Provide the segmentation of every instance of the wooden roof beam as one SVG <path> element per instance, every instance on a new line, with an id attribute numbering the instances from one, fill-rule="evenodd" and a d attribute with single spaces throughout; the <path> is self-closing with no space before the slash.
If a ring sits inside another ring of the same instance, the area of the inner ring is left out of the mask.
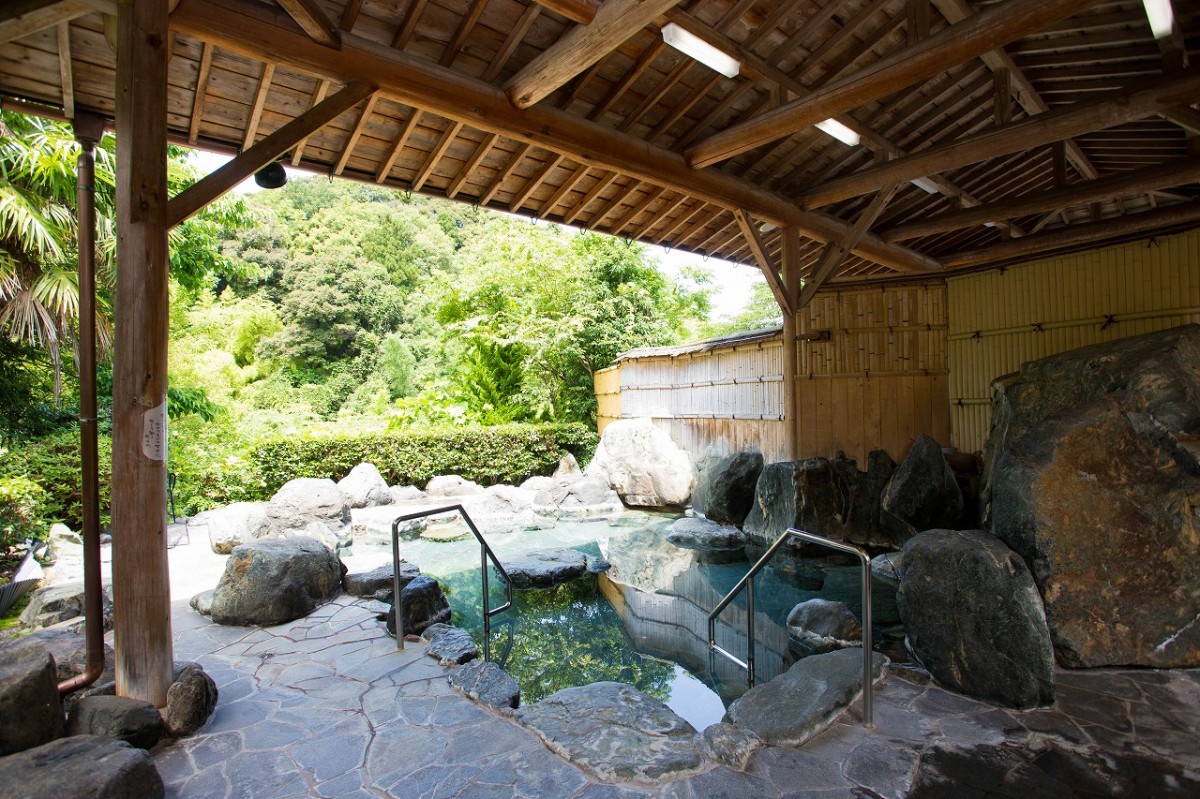
<path id="1" fill-rule="evenodd" d="M 642 213 L 665 192 L 665 188 L 658 186 L 653 186 L 644 198 L 636 204 L 625 214 L 616 220 L 610 230 L 612 235 L 620 235 L 623 230 L 635 219 Z"/>
<path id="2" fill-rule="evenodd" d="M 59 23 L 56 29 L 62 103 L 64 114 L 68 119 L 74 119 L 75 115 L 74 81 L 73 76 L 71 44 L 69 23 Z"/>
<path id="3" fill-rule="evenodd" d="M 590 230 L 595 229 L 602 223 L 605 218 L 620 206 L 628 195 L 640 187 L 640 182 L 636 181 L 629 186 L 622 187 L 618 186 L 618 191 L 616 195 L 605 203 L 600 210 L 585 222 L 584 227 Z"/>
<path id="4" fill-rule="evenodd" d="M 411 186 L 411 191 L 420 191 L 432 173 L 463 127 L 463 122 L 451 122 L 440 138 L 434 149 L 429 155 L 425 163 L 413 180 Z"/>
<path id="5" fill-rule="evenodd" d="M 189 126 L 188 143 L 194 145 L 197 141 L 203 115 L 203 111 L 212 64 L 213 56 L 215 47 L 211 43 L 205 42 L 202 51 L 193 98 L 193 105 Z"/>
<path id="6" fill-rule="evenodd" d="M 331 86 L 331 81 L 325 79 L 319 81 L 312 98 L 309 107 L 312 108 L 318 105 L 325 99 Z M 297 142 L 292 152 L 291 163 L 295 167 L 300 164 L 303 156 L 303 152 L 309 137 L 306 137 Z M 205 47 L 206 51 L 210 51 L 210 46 L 206 43 Z"/>
<path id="7" fill-rule="evenodd" d="M 252 0 L 183 0 L 171 19 L 174 31 L 259 60 L 284 61 L 293 69 L 340 82 L 362 81 L 378 85 L 388 99 L 459 121 L 484 132 L 492 132 L 563 154 L 575 161 L 690 194 L 701 202 L 748 209 L 759 218 L 781 226 L 796 225 L 805 236 L 824 242 L 840 237 L 850 226 L 830 216 L 803 211 L 791 199 L 716 170 L 690 170 L 680 154 L 542 105 L 522 111 L 511 106 L 504 93 L 491 85 L 347 32 L 340 51 L 320 46 L 298 32 L 280 11 Z M 941 266 L 935 259 L 867 234 L 856 253 L 888 268 L 908 272 L 937 271 Z"/>
<path id="8" fill-rule="evenodd" d="M 696 169 L 708 166 L 843 113 L 931 77 L 948 68 L 1021 37 L 1086 8 L 1097 0 L 1010 0 L 942 30 L 919 43 L 880 60 L 854 74 L 828 84 L 818 91 L 721 132 L 697 144 L 686 153 L 687 162 Z"/>
<path id="9" fill-rule="evenodd" d="M 488 0 L 474 0 L 467 14 L 462 17 L 457 28 L 454 36 L 440 60 L 442 66 L 450 66 L 461 51 L 467 39 L 486 7 Z"/>
<path id="10" fill-rule="evenodd" d="M 595 63 L 676 4 L 680 0 L 606 0 L 590 24 L 571 28 L 553 45 L 535 58 L 505 84 L 505 92 L 514 106 L 523 109 L 529 108 Z"/>
<path id="11" fill-rule="evenodd" d="M 891 241 L 904 240 L 1015 217 L 1026 216 L 1094 202 L 1104 202 L 1200 181 L 1200 157 L 1166 162 L 1156 167 L 1131 171 L 1050 191 L 1035 191 L 1022 197 L 949 213 L 910 224 L 898 226 L 881 232 L 883 239 Z"/>
<path id="12" fill-rule="evenodd" d="M 348 85 L 340 91 L 277 130 L 201 180 L 190 186 L 168 201 L 166 215 L 168 228 L 176 226 L 293 147 L 296 142 L 318 130 L 366 98 L 374 95 L 377 87 L 364 83 L 356 82 Z"/>
<path id="13" fill-rule="evenodd" d="M 422 12 L 428 0 L 413 0 L 406 12 L 404 17 L 393 38 L 392 47 L 398 49 L 403 49 L 413 34 Z"/>
<path id="14" fill-rule="evenodd" d="M 553 154 L 552 158 L 548 159 L 542 167 L 510 201 L 509 206 L 511 212 L 518 212 L 533 194 L 545 181 L 552 171 L 562 163 L 564 156 L 560 154 Z"/>
<path id="15" fill-rule="evenodd" d="M 532 148 L 530 143 L 522 142 L 503 169 L 497 175 L 480 199 L 480 204 L 484 205 L 488 204 L 500 189 L 505 181 L 512 175 Z"/>
<path id="16" fill-rule="evenodd" d="M 1173 123 L 1187 132 L 1189 136 L 1200 136 L 1200 114 L 1188 106 L 1183 105 L 1162 110 L 1161 116 Z"/>
<path id="17" fill-rule="evenodd" d="M 363 132 L 370 117 L 374 112 L 375 107 L 381 96 L 376 92 L 369 97 L 348 140 L 333 169 L 333 175 L 340 175 L 344 170 Z"/>
<path id="18" fill-rule="evenodd" d="M 1097 130 L 1133 121 L 1162 112 L 1200 93 L 1200 68 L 1192 68 L 1170 76 L 1138 84 L 1139 88 L 1106 96 L 1098 100 L 1066 107 L 915 153 L 841 179 L 832 181 L 803 195 L 801 199 L 804 207 L 811 209 L 866 193 L 882 183 L 901 182 L 958 168 L 987 159 L 1022 151 Z"/>
<path id="19" fill-rule="evenodd" d="M 599 195 L 611 185 L 620 174 L 614 171 L 605 173 L 569 212 L 562 219 L 567 224 L 572 224 Z"/>
<path id="20" fill-rule="evenodd" d="M 312 40 L 326 46 L 337 48 L 341 46 L 341 33 L 337 25 L 332 22 L 315 0 L 275 0 Z"/>
<path id="21" fill-rule="evenodd" d="M 115 13 L 115 3 L 99 4 L 90 0 L 15 0 L 5 3 L 0 12 L 0 45 L 58 25 L 107 7 L 107 13 Z"/>
<path id="22" fill-rule="evenodd" d="M 827 283 L 850 252 L 880 216 L 896 192 L 899 184 L 893 183 L 879 190 L 869 206 L 865 209 L 845 236 L 840 241 L 827 243 L 818 261 L 810 271 L 799 296 L 796 310 L 806 307 L 821 288 Z"/>
<path id="23" fill-rule="evenodd" d="M 403 125 L 389 149 L 387 157 L 377 171 L 375 179 L 377 184 L 382 184 L 388 179 L 395 164 L 419 122 L 423 112 L 419 109 L 413 109 L 413 112 Z"/>
<path id="24" fill-rule="evenodd" d="M 497 77 L 540 13 L 541 6 L 530 4 L 510 31 L 504 42 L 491 61 L 482 76 L 483 81 L 490 83 Z"/>
<path id="25" fill-rule="evenodd" d="M 275 69 L 275 63 L 267 62 L 263 68 L 249 116 L 246 123 L 242 150 L 248 149 L 254 144 L 267 97 L 269 93 Z"/>
<path id="26" fill-rule="evenodd" d="M 534 0 L 537 4 L 555 12 L 568 19 L 580 25 L 590 25 L 594 20 L 600 7 L 600 0 Z"/>
<path id="27" fill-rule="evenodd" d="M 499 138 L 498 134 L 492 133 L 487 135 L 477 148 L 469 160 L 454 178 L 447 190 L 447 197 L 453 199 L 490 152 Z"/>
<path id="28" fill-rule="evenodd" d="M 793 314 L 795 310 L 784 284 L 779 267 L 770 256 L 758 229 L 748 213 L 741 209 L 735 209 L 733 213 L 744 238 L 777 303 L 784 314 Z"/>
<path id="29" fill-rule="evenodd" d="M 538 218 L 544 218 L 551 214 L 564 197 L 586 176 L 590 168 L 586 165 L 580 165 L 574 171 L 552 194 L 543 205 L 537 215 Z"/>

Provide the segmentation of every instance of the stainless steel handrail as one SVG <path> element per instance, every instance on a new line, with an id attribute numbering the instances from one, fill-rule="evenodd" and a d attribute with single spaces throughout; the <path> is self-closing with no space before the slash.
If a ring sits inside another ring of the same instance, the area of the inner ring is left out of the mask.
<path id="1" fill-rule="evenodd" d="M 789 539 L 797 538 L 834 549 L 856 555 L 862 564 L 863 644 L 863 724 L 872 728 L 872 684 L 871 677 L 873 656 L 872 643 L 872 606 L 870 564 L 870 556 L 860 548 L 789 527 L 766 551 L 747 573 L 708 615 L 708 636 L 710 650 L 723 656 L 747 671 L 748 686 L 753 688 L 755 681 L 755 628 L 754 577 Z M 741 591 L 747 588 L 747 660 L 743 661 L 716 644 L 716 621 L 718 617 Z"/>
<path id="2" fill-rule="evenodd" d="M 463 506 L 453 505 L 403 515 L 394 519 L 392 525 L 393 583 L 393 606 L 395 610 L 397 650 L 402 650 L 404 646 L 403 618 L 399 572 L 399 528 L 401 524 L 420 518 L 452 512 L 458 512 L 466 522 L 468 527 L 480 545 L 481 557 L 481 574 L 484 632 L 484 658 L 490 660 L 490 641 L 491 617 L 510 608 L 513 600 L 511 583 L 505 570 Z M 502 606 L 492 609 L 490 605 L 488 568 L 489 559 L 501 576 L 506 586 L 506 601 Z"/>

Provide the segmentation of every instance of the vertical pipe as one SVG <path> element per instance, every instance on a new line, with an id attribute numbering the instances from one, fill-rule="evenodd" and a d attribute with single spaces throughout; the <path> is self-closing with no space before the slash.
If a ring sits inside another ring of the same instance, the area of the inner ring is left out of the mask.
<path id="1" fill-rule="evenodd" d="M 489 589 L 489 566 L 486 548 L 481 538 L 480 543 L 481 569 L 482 599 L 484 630 L 484 660 L 490 660 L 490 638 L 491 620 Z"/>
<path id="2" fill-rule="evenodd" d="M 863 725 L 869 728 L 873 728 L 873 691 L 872 687 L 873 669 L 873 616 L 870 562 L 866 555 L 860 551 L 859 556 L 862 562 L 862 582 L 863 628 L 864 633 L 863 646 Z"/>
<path id="3" fill-rule="evenodd" d="M 403 611 L 401 600 L 401 591 L 399 573 L 399 566 L 400 562 L 398 538 L 400 519 L 396 519 L 392 525 L 392 552 L 393 574 L 393 607 L 395 614 L 395 634 L 397 650 L 404 650 Z"/>
<path id="4" fill-rule="evenodd" d="M 84 562 L 86 667 L 82 673 L 60 683 L 57 689 L 63 695 L 93 683 L 105 669 L 103 607 L 100 563 L 99 492 L 97 425 L 95 286 L 95 172 L 94 147 L 103 134 L 103 121 L 98 118 L 81 116 L 74 121 L 75 135 L 81 147 L 77 168 L 77 187 L 79 299 L 79 345 L 81 490 L 83 553 Z"/>
<path id="5" fill-rule="evenodd" d="M 755 684 L 755 613 L 754 578 L 750 577 L 747 583 L 747 611 L 748 617 L 747 638 L 748 652 L 747 659 L 748 687 L 753 688 Z"/>

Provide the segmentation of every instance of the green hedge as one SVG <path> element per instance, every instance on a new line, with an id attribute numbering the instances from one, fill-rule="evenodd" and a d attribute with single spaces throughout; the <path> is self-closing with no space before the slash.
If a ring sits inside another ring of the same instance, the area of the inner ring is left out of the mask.
<path id="1" fill-rule="evenodd" d="M 308 438 L 277 438 L 265 440 L 254 447 L 250 460 L 257 465 L 265 491 L 270 495 L 290 479 L 301 477 L 340 479 L 361 462 L 374 463 L 389 484 L 423 485 L 436 475 L 456 474 L 485 485 L 500 483 L 518 484 L 529 477 L 552 473 L 560 458 L 570 452 L 582 462 L 589 460 L 598 442 L 597 435 L 581 423 L 547 425 L 516 424 L 487 427 L 436 428 L 427 430 Z"/>
<path id="2" fill-rule="evenodd" d="M 79 431 L 75 429 L 62 431 L 45 437 L 13 444 L 0 460 L 0 477 L 24 477 L 41 487 L 45 493 L 39 504 L 37 516 L 48 524 L 61 521 L 77 531 L 82 528 L 80 445 Z M 106 434 L 97 437 L 100 470 L 101 525 L 109 524 L 110 506 L 111 459 L 111 439 Z"/>

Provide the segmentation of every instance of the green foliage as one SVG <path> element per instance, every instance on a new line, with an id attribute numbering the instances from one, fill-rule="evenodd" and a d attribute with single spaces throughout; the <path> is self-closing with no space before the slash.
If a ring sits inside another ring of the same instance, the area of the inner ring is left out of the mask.
<path id="1" fill-rule="evenodd" d="M 45 520 L 42 509 L 46 493 L 38 484 L 23 476 L 0 476 L 0 558 L 19 546 L 27 539 L 46 540 L 49 525 Z"/>
<path id="2" fill-rule="evenodd" d="M 33 482 L 45 492 L 39 511 L 40 517 L 48 523 L 61 522 L 76 530 L 82 527 L 80 447 L 79 431 L 75 429 L 62 431 L 17 445 L 13 451 L 0 452 L 0 477 L 8 478 L 21 477 Z M 106 435 L 99 435 L 98 441 L 101 523 L 108 524 L 111 504 L 111 439 Z"/>
<path id="3" fill-rule="evenodd" d="M 403 337 L 396 333 L 385 338 L 380 347 L 377 370 L 387 388 L 389 400 L 408 396 L 412 392 L 414 372 L 416 360 L 411 347 Z"/>
<path id="4" fill-rule="evenodd" d="M 782 326 L 782 312 L 770 289 L 763 280 L 753 284 L 751 295 L 743 309 L 733 317 L 720 320 L 703 326 L 700 333 L 703 338 L 710 338 L 766 328 Z"/>
<path id="5" fill-rule="evenodd" d="M 517 484 L 534 475 L 551 473 L 562 456 L 569 452 L 586 461 L 595 447 L 597 436 L 582 424 L 560 424 L 552 425 L 513 425 L 430 429 L 351 436 L 279 437 L 263 440 L 255 446 L 249 460 L 257 465 L 267 497 L 293 477 L 342 478 L 360 462 L 372 462 L 390 484 L 424 485 L 434 476 L 454 473 L 483 484 L 508 483 Z"/>
<path id="6" fill-rule="evenodd" d="M 521 343 L 490 340 L 477 335 L 471 338 L 460 370 L 459 391 L 483 425 L 500 424 L 529 419 L 531 410 L 520 400 L 527 350 Z"/>

